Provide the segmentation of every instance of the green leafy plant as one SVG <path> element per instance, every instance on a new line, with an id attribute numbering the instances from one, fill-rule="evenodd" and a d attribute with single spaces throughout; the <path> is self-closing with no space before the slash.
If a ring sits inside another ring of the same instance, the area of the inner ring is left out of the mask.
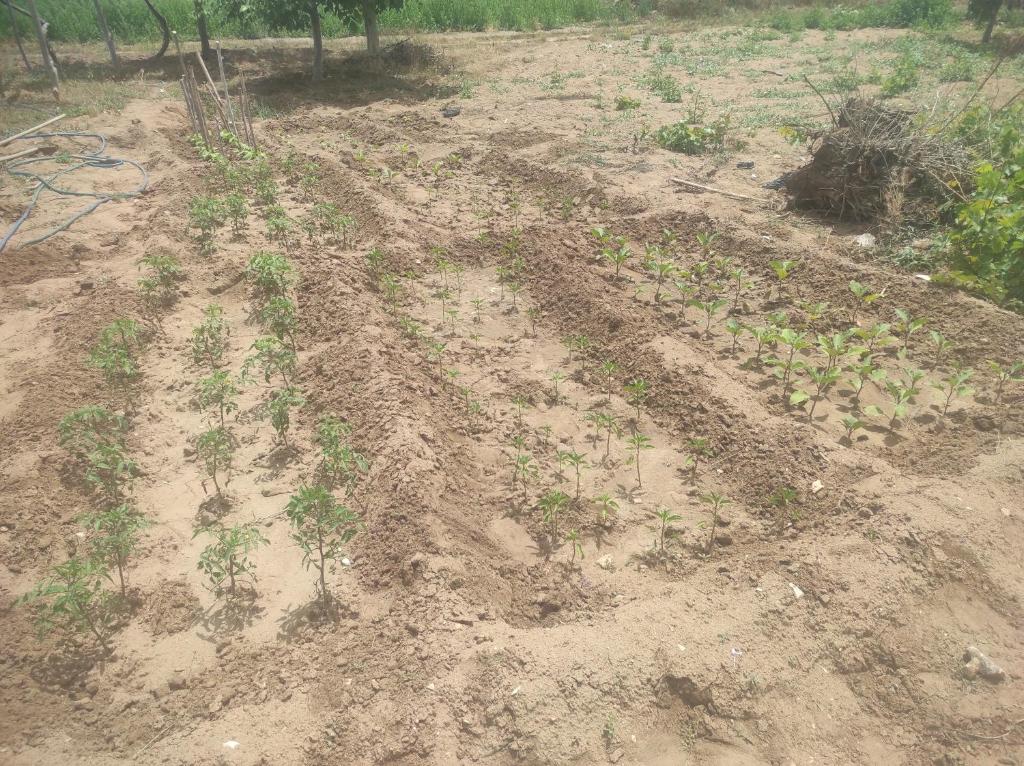
<path id="1" fill-rule="evenodd" d="M 851 280 L 849 284 L 849 289 L 858 302 L 853 309 L 851 319 L 851 323 L 856 326 L 858 323 L 858 308 L 868 308 L 875 302 L 884 295 L 884 290 L 878 293 L 872 292 L 871 288 L 855 280 Z"/>
<path id="2" fill-rule="evenodd" d="M 664 507 L 660 507 L 651 513 L 660 523 L 659 535 L 656 544 L 659 553 L 664 556 L 666 552 L 666 545 L 667 537 L 673 533 L 672 524 L 682 520 L 681 516 L 673 513 L 668 509 Z"/>
<path id="3" fill-rule="evenodd" d="M 805 363 L 800 360 L 794 359 L 797 353 L 811 346 L 806 337 L 806 333 L 800 333 L 787 327 L 777 332 L 777 341 L 788 348 L 788 353 L 784 358 L 773 357 L 766 360 L 767 364 L 773 368 L 773 373 L 782 381 L 784 394 L 789 389 L 794 373 L 798 373 L 806 367 Z"/>
<path id="4" fill-rule="evenodd" d="M 138 377 L 140 371 L 137 359 L 137 353 L 141 346 L 141 328 L 135 320 L 119 317 L 101 331 L 98 342 L 90 352 L 88 361 L 91 366 L 99 370 L 108 384 L 126 393 L 131 385 Z"/>
<path id="5" fill-rule="evenodd" d="M 543 523 L 548 526 L 551 546 L 554 546 L 558 538 L 558 522 L 561 514 L 565 512 L 569 505 L 570 499 L 566 494 L 558 490 L 550 490 L 538 500 L 538 506 L 541 511 Z"/>
<path id="6" fill-rule="evenodd" d="M 170 304 L 176 296 L 178 284 L 184 277 L 184 272 L 177 258 L 171 255 L 159 254 L 150 254 L 139 260 L 140 268 L 144 267 L 150 270 L 149 275 L 139 279 L 138 284 L 143 296 L 148 300 L 164 304 Z"/>
<path id="7" fill-rule="evenodd" d="M 250 348 L 254 353 L 244 360 L 242 370 L 242 380 L 252 380 L 251 372 L 254 368 L 260 370 L 266 383 L 270 383 L 273 375 L 280 375 L 286 389 L 291 387 L 290 379 L 295 373 L 297 362 L 295 352 L 276 337 L 265 337 L 257 339 Z"/>
<path id="8" fill-rule="evenodd" d="M 89 542 L 93 560 L 104 567 L 113 567 L 117 573 L 122 599 L 127 597 L 126 578 L 125 574 L 129 559 L 137 548 L 141 531 L 150 526 L 150 522 L 129 502 L 124 502 L 105 510 L 81 516 L 80 522 L 91 532 Z"/>
<path id="9" fill-rule="evenodd" d="M 194 364 L 204 364 L 215 370 L 221 366 L 225 354 L 228 348 L 229 327 L 223 315 L 223 309 L 219 305 L 211 304 L 203 310 L 204 320 L 192 330 L 191 351 Z"/>
<path id="10" fill-rule="evenodd" d="M 268 545 L 269 541 L 261 533 L 255 523 L 228 526 L 216 525 L 196 529 L 193 538 L 203 533 L 214 537 L 212 542 L 204 548 L 199 557 L 197 568 L 206 575 L 214 592 L 232 597 L 236 594 L 238 581 L 244 578 L 254 581 L 255 562 L 250 561 L 249 554 L 262 546 Z"/>
<path id="11" fill-rule="evenodd" d="M 725 329 L 732 337 L 732 343 L 730 349 L 730 353 L 734 355 L 735 354 L 739 339 L 746 330 L 746 327 L 734 318 L 731 317 L 725 321 Z"/>
<path id="12" fill-rule="evenodd" d="M 865 423 L 857 417 L 853 415 L 845 415 L 842 419 L 842 423 L 845 430 L 845 437 L 847 440 L 852 442 L 854 432 L 865 428 Z"/>
<path id="13" fill-rule="evenodd" d="M 691 299 L 686 302 L 688 306 L 696 307 L 704 313 L 705 317 L 705 325 L 703 331 L 703 336 L 707 338 L 710 334 L 710 327 L 716 315 L 723 309 L 729 305 L 729 300 L 719 298 L 706 301 L 702 301 L 698 299 Z"/>
<path id="14" fill-rule="evenodd" d="M 607 261 L 615 268 L 614 275 L 617 280 L 620 276 L 621 269 L 632 257 L 632 252 L 628 246 L 624 243 L 616 247 L 607 247 L 602 250 L 601 255 Z"/>
<path id="15" fill-rule="evenodd" d="M 292 408 L 299 407 L 305 405 L 305 400 L 297 389 L 293 387 L 288 387 L 272 393 L 265 411 L 269 418 L 279 441 L 287 447 L 289 442 L 287 436 L 290 429 Z"/>
<path id="16" fill-rule="evenodd" d="M 118 442 L 98 444 L 86 456 L 85 480 L 89 486 L 108 502 L 114 503 L 119 502 L 128 494 L 132 481 L 138 473 L 136 463 L 127 456 L 124 445 Z"/>
<path id="17" fill-rule="evenodd" d="M 747 327 L 748 331 L 757 343 L 753 360 L 760 365 L 762 355 L 765 347 L 771 345 L 776 341 L 778 333 L 776 328 L 769 326 L 764 326 L 760 327 Z"/>
<path id="18" fill-rule="evenodd" d="M 292 265 L 284 256 L 277 253 L 266 251 L 258 251 L 250 258 L 245 270 L 245 277 L 255 300 L 258 305 L 266 303 L 271 297 L 284 295 L 290 286 L 294 283 L 296 278 Z"/>
<path id="19" fill-rule="evenodd" d="M 103 586 L 108 576 L 106 570 L 96 561 L 74 557 L 53 567 L 48 577 L 18 599 L 15 604 L 28 606 L 33 611 L 40 634 L 48 633 L 57 628 L 69 632 L 90 632 L 107 655 L 111 650 L 108 641 L 113 629 L 114 613 L 109 592 Z"/>
<path id="20" fill-rule="evenodd" d="M 577 556 L 582 560 L 584 557 L 584 550 L 580 540 L 579 534 L 576 529 L 571 529 L 566 535 L 565 541 L 570 545 L 571 555 L 569 565 L 573 568 Z"/>
<path id="21" fill-rule="evenodd" d="M 563 462 L 573 467 L 575 472 L 576 484 L 576 500 L 579 500 L 581 495 L 581 470 L 588 466 L 585 456 L 573 450 L 567 450 L 565 451 L 559 451 L 557 454 L 560 464 Z"/>
<path id="22" fill-rule="evenodd" d="M 929 330 L 929 339 L 934 350 L 934 354 L 932 359 L 931 370 L 935 370 L 939 366 L 943 359 L 953 348 L 953 344 L 940 332 L 936 330 Z"/>
<path id="23" fill-rule="evenodd" d="M 640 456 L 642 451 L 653 449 L 653 445 L 648 437 L 638 432 L 632 435 L 627 441 L 633 453 L 628 462 L 636 465 L 637 480 L 638 486 L 642 486 L 640 466 Z"/>
<path id="24" fill-rule="evenodd" d="M 610 444 L 612 436 L 622 437 L 622 430 L 615 415 L 609 412 L 591 411 L 584 418 L 593 424 L 599 435 L 601 431 L 605 431 L 606 450 L 603 458 L 603 462 L 607 460 L 610 454 Z"/>
<path id="25" fill-rule="evenodd" d="M 213 483 L 218 497 L 222 497 L 222 489 L 218 477 L 219 473 L 230 471 L 234 453 L 234 442 L 229 432 L 224 427 L 215 427 L 204 432 L 196 438 L 196 455 L 202 461 L 206 471 Z"/>
<path id="26" fill-rule="evenodd" d="M 349 441 L 352 431 L 349 425 L 335 416 L 329 414 L 317 424 L 316 439 L 322 451 L 322 456 L 319 471 L 322 484 L 332 491 L 342 487 L 347 498 L 353 493 L 359 477 L 369 471 L 369 462 L 363 454 L 355 450 Z"/>
<path id="27" fill-rule="evenodd" d="M 710 555 L 713 551 L 722 508 L 731 503 L 729 498 L 716 492 L 709 492 L 701 495 L 701 500 L 705 503 L 710 506 L 712 515 L 711 526 L 708 542 L 706 548 L 706 554 Z"/>
<path id="28" fill-rule="evenodd" d="M 241 194 L 237 193 L 232 193 L 227 195 L 224 201 L 224 212 L 227 218 L 230 219 L 233 233 L 237 235 L 244 231 L 249 213 L 249 207 L 245 197 Z"/>
<path id="29" fill-rule="evenodd" d="M 799 266 L 799 262 L 787 259 L 771 260 L 769 266 L 774 273 L 778 281 L 778 298 L 781 300 L 783 296 L 785 286 L 795 269 Z"/>
<path id="30" fill-rule="evenodd" d="M 901 308 L 896 308 L 894 311 L 898 319 L 897 328 L 898 332 L 902 335 L 902 352 L 909 352 L 908 345 L 911 337 L 926 325 L 927 320 L 919 317 L 913 317 L 910 312 Z"/>
<path id="31" fill-rule="evenodd" d="M 866 383 L 870 381 L 879 386 L 883 386 L 887 373 L 875 362 L 874 355 L 869 353 L 862 356 L 856 361 L 850 365 L 850 371 L 853 376 L 849 381 L 850 385 L 854 387 L 854 401 L 859 402 L 861 394 Z"/>
<path id="32" fill-rule="evenodd" d="M 225 427 L 225 419 L 227 414 L 237 411 L 238 407 L 237 401 L 240 391 L 231 373 L 227 371 L 217 370 L 197 383 L 198 391 L 197 401 L 201 410 L 210 410 L 215 414 L 221 428 Z"/>
<path id="33" fill-rule="evenodd" d="M 510 460 L 512 467 L 511 487 L 514 492 L 520 480 L 525 488 L 528 479 L 537 474 L 537 468 L 532 456 L 524 451 L 525 445 L 525 439 L 521 436 L 515 436 L 512 440 L 512 446 L 516 449 Z"/>
<path id="34" fill-rule="evenodd" d="M 944 395 L 941 415 L 945 416 L 954 397 L 965 397 L 974 394 L 974 389 L 968 383 L 974 374 L 972 369 L 963 369 L 958 367 L 940 381 L 933 382 L 932 386 Z"/>
<path id="35" fill-rule="evenodd" d="M 286 296 L 274 295 L 258 310 L 256 316 L 263 329 L 279 340 L 287 343 L 293 351 L 296 347 L 295 334 L 297 330 L 297 312 L 294 302 Z"/>
<path id="36" fill-rule="evenodd" d="M 215 250 L 214 239 L 214 233 L 225 223 L 226 213 L 224 202 L 214 197 L 197 196 L 191 199 L 189 210 L 189 222 L 191 227 L 198 230 L 197 240 L 200 245 L 200 253 L 206 255 L 212 254 Z"/>
<path id="37" fill-rule="evenodd" d="M 561 371 L 556 371 L 551 374 L 550 378 L 553 386 L 552 401 L 557 405 L 560 400 L 559 384 L 564 381 L 566 376 Z"/>
<path id="38" fill-rule="evenodd" d="M 59 443 L 75 457 L 82 460 L 99 447 L 112 445 L 123 446 L 123 440 L 128 427 L 128 421 L 124 416 L 110 411 L 101 405 L 86 405 L 64 416 L 58 424 Z"/>
<path id="39" fill-rule="evenodd" d="M 603 525 L 607 525 L 612 514 L 617 514 L 620 509 L 619 503 L 608 493 L 603 493 L 594 499 L 598 506 L 598 520 Z"/>
<path id="40" fill-rule="evenodd" d="M 638 423 L 641 416 L 641 408 L 646 402 L 650 394 L 650 387 L 645 379 L 639 377 L 633 379 L 626 383 L 624 387 L 627 397 L 627 402 L 636 409 L 636 417 Z"/>
<path id="41" fill-rule="evenodd" d="M 627 111 L 639 108 L 641 104 L 639 100 L 625 95 L 621 95 L 616 98 L 615 105 L 615 109 L 618 111 Z"/>
<path id="42" fill-rule="evenodd" d="M 655 142 L 660 146 L 671 151 L 692 155 L 704 154 L 710 150 L 718 150 L 723 147 L 725 136 L 729 126 L 728 118 L 722 118 L 712 123 L 704 125 L 689 123 L 685 121 L 681 121 L 659 128 L 654 135 Z"/>
<path id="43" fill-rule="evenodd" d="M 327 608 L 331 598 L 326 583 L 326 573 L 334 568 L 344 557 L 343 548 L 353 539 L 360 529 L 361 521 L 356 513 L 339 503 L 327 488 L 321 485 L 301 486 L 287 504 L 285 511 L 293 530 L 292 538 L 303 552 L 303 563 L 306 569 L 313 567 L 317 572 L 317 589 L 323 607 Z"/>
<path id="44" fill-rule="evenodd" d="M 990 369 L 995 374 L 996 385 L 994 395 L 994 399 L 997 404 L 1001 402 L 1004 392 L 1005 387 L 1007 383 L 1024 381 L 1024 361 L 1020 361 L 1006 366 L 1001 365 L 997 362 L 989 360 L 988 365 Z"/>

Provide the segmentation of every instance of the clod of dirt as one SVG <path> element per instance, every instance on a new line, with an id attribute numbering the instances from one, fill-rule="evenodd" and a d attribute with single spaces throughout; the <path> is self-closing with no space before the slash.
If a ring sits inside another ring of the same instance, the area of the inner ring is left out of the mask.
<path id="1" fill-rule="evenodd" d="M 709 685 L 703 688 L 689 676 L 684 675 L 673 672 L 669 672 L 664 674 L 658 682 L 656 694 L 660 705 L 668 706 L 673 698 L 680 699 L 687 707 L 708 706 L 713 706 L 713 699 Z"/>
<path id="2" fill-rule="evenodd" d="M 970 679 L 980 677 L 985 680 L 995 683 L 1000 683 L 1006 679 L 1005 671 L 974 646 L 968 646 L 962 658 L 965 664 L 962 670 L 963 677 Z"/>

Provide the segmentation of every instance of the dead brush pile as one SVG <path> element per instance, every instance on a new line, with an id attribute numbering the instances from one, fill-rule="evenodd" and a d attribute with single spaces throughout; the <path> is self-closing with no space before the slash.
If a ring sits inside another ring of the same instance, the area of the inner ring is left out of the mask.
<path id="1" fill-rule="evenodd" d="M 894 229 L 904 224 L 935 224 L 945 203 L 963 198 L 971 179 L 972 161 L 968 150 L 940 124 L 924 115 L 895 107 L 871 99 L 851 98 L 833 116 L 833 126 L 816 137 L 811 146 L 812 162 L 790 174 L 784 181 L 793 206 L 799 209 L 818 211 L 841 220 L 878 223 L 884 228 Z"/>

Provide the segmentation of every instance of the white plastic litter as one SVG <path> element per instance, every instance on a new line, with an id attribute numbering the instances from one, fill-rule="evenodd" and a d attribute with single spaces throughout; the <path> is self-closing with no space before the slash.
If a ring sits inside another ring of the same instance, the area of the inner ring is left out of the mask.
<path id="1" fill-rule="evenodd" d="M 230 740 L 223 743 L 223 747 L 227 749 L 233 750 L 237 749 L 240 745 L 239 741 Z"/>

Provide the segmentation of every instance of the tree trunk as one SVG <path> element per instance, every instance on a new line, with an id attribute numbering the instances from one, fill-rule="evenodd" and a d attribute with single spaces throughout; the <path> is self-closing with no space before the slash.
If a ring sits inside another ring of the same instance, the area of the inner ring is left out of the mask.
<path id="1" fill-rule="evenodd" d="M 991 14 L 982 38 L 982 43 L 986 44 L 990 42 L 997 21 L 998 13 L 1002 4 L 1002 0 L 996 0 L 992 3 Z"/>
<path id="2" fill-rule="evenodd" d="M 105 40 L 111 59 L 112 63 L 115 67 L 118 63 L 117 54 L 112 34 L 105 15 L 99 0 L 94 0 L 94 4 L 98 23 Z"/>
<path id="3" fill-rule="evenodd" d="M 196 21 L 198 34 L 200 38 L 201 46 L 201 56 L 208 59 L 212 54 L 212 49 L 210 43 L 207 18 L 204 0 L 194 0 L 194 10 Z"/>
<path id="4" fill-rule="evenodd" d="M 41 51 L 44 66 L 48 71 L 54 84 L 55 92 L 59 93 L 59 89 L 60 83 L 56 65 L 50 55 L 50 51 L 47 40 L 46 29 L 47 25 L 40 19 L 35 0 L 27 0 L 27 5 L 33 21 Z"/>
<path id="5" fill-rule="evenodd" d="M 12 32 L 23 61 L 27 71 L 32 72 L 32 67 L 22 44 L 20 34 L 17 28 L 16 18 L 14 14 L 14 9 L 11 5 L 7 4 Z"/>
<path id="6" fill-rule="evenodd" d="M 379 30 L 375 0 L 362 0 L 363 13 L 365 33 L 367 40 L 367 50 L 372 55 L 377 55 L 379 52 Z"/>
<path id="7" fill-rule="evenodd" d="M 320 15 L 317 6 L 316 0 L 311 0 L 309 9 L 309 13 L 311 21 L 313 44 L 313 74 L 312 79 L 315 84 L 323 80 L 323 50 L 322 35 Z"/>
<path id="8" fill-rule="evenodd" d="M 158 51 L 149 60 L 151 61 L 159 59 L 163 56 L 170 44 L 170 31 L 166 19 L 156 8 L 150 0 L 143 0 L 149 10 L 156 20 L 162 35 L 162 44 Z"/>

